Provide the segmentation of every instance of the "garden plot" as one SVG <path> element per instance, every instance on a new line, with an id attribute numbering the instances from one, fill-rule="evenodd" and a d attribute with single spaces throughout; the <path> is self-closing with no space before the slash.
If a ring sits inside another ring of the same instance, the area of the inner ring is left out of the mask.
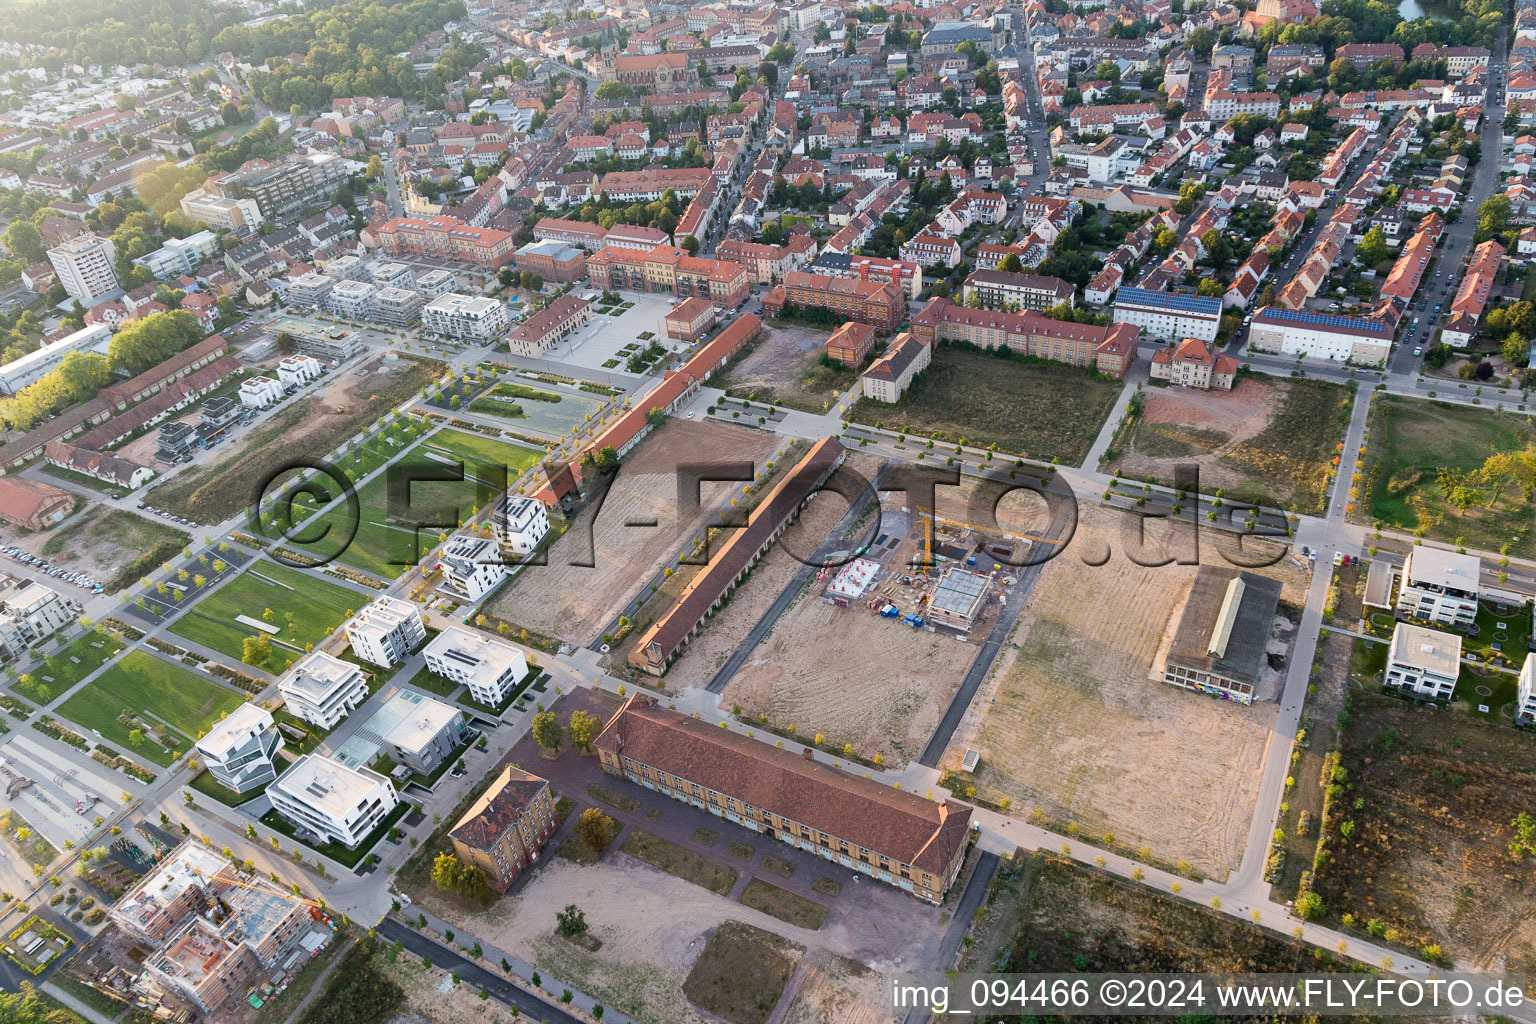
<path id="1" fill-rule="evenodd" d="M 951 751 L 970 746 L 982 752 L 976 787 L 988 800 L 1010 799 L 1016 815 L 1038 808 L 1059 827 L 1073 822 L 1090 835 L 1113 834 L 1122 846 L 1148 846 L 1153 857 L 1169 862 L 1184 861 L 1216 877 L 1235 867 L 1241 857 L 1258 788 L 1259 771 L 1277 709 L 1271 702 L 1243 707 L 1166 685 L 1153 671 L 1197 570 L 1193 565 L 1140 566 L 1126 558 L 1123 533 L 1128 517 L 1084 502 L 1077 534 L 1063 553 L 1043 567 L 1015 633 L 975 704 L 984 711 L 979 721 L 966 721 Z M 1282 602 L 1302 604 L 1306 574 L 1287 560 L 1260 572 L 1283 582 Z M 1151 520 L 1147 527 L 1149 555 L 1176 553 Z M 1208 530 L 1202 534 L 1201 561 L 1225 564 Z M 1097 567 L 1085 563 L 1109 552 L 1109 561 Z"/>
<path id="2" fill-rule="evenodd" d="M 547 565 L 527 567 L 497 595 L 488 610 L 495 616 L 518 626 L 583 645 L 593 642 L 646 581 L 672 559 L 685 538 L 697 534 L 719 506 L 743 485 L 730 483 L 703 483 L 699 508 L 685 517 L 678 513 L 678 467 L 692 463 L 751 461 L 760 467 L 775 453 L 779 440 L 769 433 L 715 423 L 671 419 L 628 456 L 601 506 L 591 502 L 577 514 L 572 525 L 549 549 Z"/>

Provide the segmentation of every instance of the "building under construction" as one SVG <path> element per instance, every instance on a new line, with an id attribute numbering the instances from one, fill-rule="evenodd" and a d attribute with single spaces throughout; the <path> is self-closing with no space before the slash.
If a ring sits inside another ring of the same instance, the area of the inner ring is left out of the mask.
<path id="1" fill-rule="evenodd" d="M 983 610 L 993 582 L 990 576 L 953 566 L 944 572 L 934 587 L 929 600 L 929 618 L 936 625 L 946 626 L 967 633 L 973 626 Z"/>
<path id="2" fill-rule="evenodd" d="M 1223 567 L 1202 566 L 1198 571 L 1167 655 L 1163 679 L 1169 684 L 1246 704 L 1252 704 L 1267 663 L 1267 648 L 1282 589 L 1280 581 Z"/>

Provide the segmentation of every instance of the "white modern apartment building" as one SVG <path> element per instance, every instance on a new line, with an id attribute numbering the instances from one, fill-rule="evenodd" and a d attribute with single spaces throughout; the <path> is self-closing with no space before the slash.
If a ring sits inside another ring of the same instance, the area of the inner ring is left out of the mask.
<path id="1" fill-rule="evenodd" d="M 320 651 L 316 651 L 302 657 L 279 681 L 278 687 L 288 711 L 296 717 L 324 729 L 331 729 L 341 722 L 351 710 L 365 702 L 369 695 L 366 678 L 358 666 Z"/>
<path id="2" fill-rule="evenodd" d="M 417 276 L 415 290 L 419 292 L 427 303 L 451 292 L 455 283 L 454 275 L 445 270 L 433 270 L 421 275 Z"/>
<path id="3" fill-rule="evenodd" d="M 547 512 L 542 503 L 535 499 L 509 493 L 504 495 L 491 514 L 493 526 L 501 543 L 519 557 L 532 553 L 549 532 L 550 524 Z"/>
<path id="4" fill-rule="evenodd" d="M 372 297 L 371 319 L 376 322 L 397 327 L 404 327 L 417 320 L 423 307 L 423 297 L 415 291 L 391 286 L 377 288 Z"/>
<path id="5" fill-rule="evenodd" d="M 303 756 L 267 788 L 266 794 L 274 809 L 286 819 L 324 842 L 335 842 L 354 849 L 375 829 L 383 823 L 400 801 L 388 778 L 366 768 L 352 768 L 312 752 Z"/>
<path id="6" fill-rule="evenodd" d="M 1481 564 L 1477 556 L 1415 545 L 1404 564 L 1396 608 L 1398 612 L 1416 619 L 1459 627 L 1472 626 L 1478 611 Z"/>
<path id="7" fill-rule="evenodd" d="M 213 256 L 219 251 L 217 238 L 212 231 L 202 230 L 182 238 L 169 238 L 159 249 L 137 258 L 133 262 L 148 269 L 156 277 L 162 279 L 181 274 L 192 274 L 204 260 Z"/>
<path id="8" fill-rule="evenodd" d="M 518 648 L 467 628 L 450 626 L 433 638 L 424 651 L 427 666 L 434 674 L 467 686 L 473 699 L 486 707 L 498 707 L 528 672 L 527 660 Z"/>
<path id="9" fill-rule="evenodd" d="M 369 266 L 369 276 L 372 282 L 381 287 L 390 287 L 407 290 L 415 290 L 416 284 L 414 275 L 409 265 L 400 262 L 388 260 L 380 260 Z"/>
<path id="10" fill-rule="evenodd" d="M 1459 635 L 1402 623 L 1396 626 L 1389 648 L 1385 677 L 1385 684 L 1423 698 L 1448 701 L 1452 698 L 1460 668 L 1462 640 Z"/>
<path id="11" fill-rule="evenodd" d="M 263 409 L 281 400 L 284 396 L 284 386 L 277 380 L 264 376 L 251 377 L 243 382 L 238 390 L 238 399 L 244 407 L 255 409 Z"/>
<path id="12" fill-rule="evenodd" d="M 1134 324 L 1150 337 L 1168 338 L 1175 341 L 1190 337 L 1212 342 L 1218 334 L 1222 309 L 1222 299 L 1177 294 L 1143 289 L 1122 287 L 1117 292 L 1113 309 L 1113 321 Z"/>
<path id="13" fill-rule="evenodd" d="M 367 320 L 372 314 L 374 296 L 377 290 L 374 285 L 364 281 L 348 280 L 341 280 L 334 285 L 326 297 L 326 307 L 333 314 L 353 320 Z"/>
<path id="14" fill-rule="evenodd" d="M 406 712 L 382 736 L 395 762 L 423 775 L 428 775 L 462 743 L 465 736 L 464 715 L 459 709 L 431 697 L 409 690 L 402 690 L 396 697 L 410 705 Z"/>
<path id="15" fill-rule="evenodd" d="M 192 219 L 207 224 L 210 228 L 241 232 L 259 227 L 263 220 L 258 204 L 254 199 L 225 197 L 199 189 L 191 192 L 182 198 L 180 206 L 183 213 Z"/>
<path id="16" fill-rule="evenodd" d="M 14 393 L 35 382 L 58 367 L 69 353 L 96 351 L 106 355 L 112 332 L 106 323 L 86 326 L 50 344 L 45 344 L 0 367 L 0 391 Z"/>
<path id="17" fill-rule="evenodd" d="M 354 652 L 368 662 L 387 668 L 397 664 L 417 648 L 425 638 L 425 627 L 419 611 L 415 605 L 407 601 L 385 596 L 375 599 L 345 625 L 345 631 Z"/>
<path id="18" fill-rule="evenodd" d="M 0 596 L 0 653 L 11 660 L 75 621 L 83 610 L 79 602 L 63 596 L 40 583 L 23 579 L 15 589 Z"/>
<path id="19" fill-rule="evenodd" d="M 1515 714 L 1516 725 L 1536 725 L 1536 653 L 1528 653 L 1519 676 L 1519 683 Z"/>
<path id="20" fill-rule="evenodd" d="M 1253 316 L 1249 329 L 1249 349 L 1255 352 L 1274 353 L 1340 362 L 1349 361 L 1358 365 L 1381 366 L 1390 354 L 1394 330 L 1389 324 L 1369 317 L 1354 317 L 1275 307 L 1264 307 Z"/>
<path id="21" fill-rule="evenodd" d="M 484 341 L 499 337 L 507 331 L 509 324 L 504 305 L 498 300 L 481 296 L 470 296 L 458 293 L 448 293 L 436 297 L 421 310 L 421 322 L 423 330 L 443 336 Z"/>
<path id="22" fill-rule="evenodd" d="M 86 233 L 74 237 L 47 251 L 47 255 L 60 283 L 69 295 L 88 309 L 121 290 L 115 270 L 115 249 L 110 240 Z"/>
<path id="23" fill-rule="evenodd" d="M 195 744 L 198 755 L 219 784 L 237 793 L 243 793 L 276 779 L 275 755 L 285 744 L 270 713 L 248 701 L 216 724 Z"/>
<path id="24" fill-rule="evenodd" d="M 319 360 L 307 355 L 295 354 L 286 357 L 279 361 L 277 369 L 279 381 L 285 386 L 292 385 L 303 385 L 322 376 L 323 367 Z"/>
<path id="25" fill-rule="evenodd" d="M 478 601 L 502 582 L 508 576 L 509 568 L 502 559 L 500 549 L 495 540 L 466 533 L 452 535 L 438 557 L 438 568 L 442 570 L 447 584 L 472 601 Z"/>
<path id="26" fill-rule="evenodd" d="M 312 271 L 302 275 L 290 283 L 288 290 L 288 302 L 291 306 L 313 308 L 322 306 L 336 282 L 331 277 Z"/>

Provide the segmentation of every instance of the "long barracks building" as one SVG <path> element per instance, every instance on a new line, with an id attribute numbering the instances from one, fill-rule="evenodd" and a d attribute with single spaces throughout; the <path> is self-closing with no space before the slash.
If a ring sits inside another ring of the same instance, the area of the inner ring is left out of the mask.
<path id="1" fill-rule="evenodd" d="M 1138 328 L 1125 322 L 1102 327 L 1055 320 L 1034 312 L 1010 313 L 960 306 L 945 298 L 935 297 L 911 321 L 911 334 L 929 345 L 942 341 L 963 341 L 985 348 L 1005 347 L 1021 354 L 1089 368 L 1116 379 L 1122 379 L 1135 360 Z"/>

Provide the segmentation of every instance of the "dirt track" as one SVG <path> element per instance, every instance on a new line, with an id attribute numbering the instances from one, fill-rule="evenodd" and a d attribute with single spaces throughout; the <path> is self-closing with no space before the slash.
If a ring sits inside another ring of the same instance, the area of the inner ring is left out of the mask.
<path id="1" fill-rule="evenodd" d="M 685 537 L 700 530 L 717 505 L 739 490 L 741 484 L 707 483 L 701 485 L 700 508 L 687 516 L 678 515 L 678 467 L 687 463 L 751 461 L 759 468 L 776 452 L 778 439 L 771 433 L 714 422 L 671 419 L 628 456 L 600 509 L 590 504 L 580 512 L 569 530 L 550 547 L 547 565 L 530 567 L 495 598 L 489 610 L 496 616 L 523 627 L 581 645 L 592 642 Z M 589 567 L 570 563 L 596 561 Z"/>

